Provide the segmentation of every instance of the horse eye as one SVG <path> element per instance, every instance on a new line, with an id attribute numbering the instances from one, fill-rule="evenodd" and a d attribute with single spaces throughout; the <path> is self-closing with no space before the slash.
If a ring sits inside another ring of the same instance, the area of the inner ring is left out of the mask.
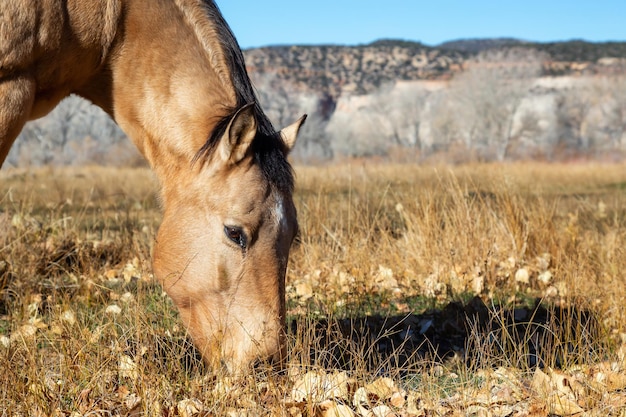
<path id="1" fill-rule="evenodd" d="M 247 244 L 247 240 L 246 236 L 244 232 L 240 227 L 232 226 L 224 226 L 224 231 L 227 238 L 231 241 L 239 246 L 243 249 L 246 249 Z"/>

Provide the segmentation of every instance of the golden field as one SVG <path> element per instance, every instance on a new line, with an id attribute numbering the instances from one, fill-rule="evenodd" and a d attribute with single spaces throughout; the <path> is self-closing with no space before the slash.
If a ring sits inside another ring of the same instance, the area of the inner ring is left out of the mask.
<path id="1" fill-rule="evenodd" d="M 287 278 L 289 359 L 284 373 L 262 368 L 240 378 L 211 373 L 200 364 L 170 301 L 151 277 L 150 254 L 160 217 L 156 181 L 147 169 L 75 168 L 0 171 L 0 415 L 319 416 L 542 416 L 553 415 L 626 416 L 626 164 L 560 164 L 526 163 L 471 165 L 451 167 L 380 164 L 356 161 L 337 165 L 296 168 L 300 235 L 292 250 Z"/>

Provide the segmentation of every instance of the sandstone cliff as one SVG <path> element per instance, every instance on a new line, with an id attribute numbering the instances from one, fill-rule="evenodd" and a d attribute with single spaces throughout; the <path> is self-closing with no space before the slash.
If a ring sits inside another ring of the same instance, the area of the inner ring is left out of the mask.
<path id="1" fill-rule="evenodd" d="M 302 91 L 316 91 L 338 97 L 341 93 L 360 94 L 369 94 L 387 82 L 423 80 L 444 80 L 463 70 L 464 64 L 477 54 L 494 49 L 518 48 L 538 52 L 545 57 L 543 75 L 551 76 L 572 75 L 586 75 L 621 70 L 622 58 L 626 58 L 626 42 L 591 43 L 582 41 L 547 43 L 531 43 L 508 39 L 497 40 L 488 39 L 484 40 L 464 40 L 444 43 L 438 47 L 431 47 L 415 42 L 384 40 L 361 46 L 278 46 L 245 50 L 247 65 L 253 78 L 271 76 L 291 84 Z"/>

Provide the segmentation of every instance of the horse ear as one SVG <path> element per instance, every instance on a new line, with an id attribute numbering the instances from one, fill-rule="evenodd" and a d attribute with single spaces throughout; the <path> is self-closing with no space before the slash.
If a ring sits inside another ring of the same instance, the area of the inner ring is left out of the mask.
<path id="1" fill-rule="evenodd" d="M 300 129 L 304 123 L 307 117 L 306 113 L 299 119 L 294 123 L 282 129 L 280 133 L 284 143 L 287 149 L 287 153 L 292 149 L 295 144 L 297 137 L 298 133 Z"/>
<path id="2" fill-rule="evenodd" d="M 247 104 L 238 110 L 231 119 L 227 127 L 225 132 L 220 141 L 219 148 L 219 153 L 224 162 L 236 164 L 244 158 L 257 132 L 257 125 L 254 113 L 254 104 Z"/>

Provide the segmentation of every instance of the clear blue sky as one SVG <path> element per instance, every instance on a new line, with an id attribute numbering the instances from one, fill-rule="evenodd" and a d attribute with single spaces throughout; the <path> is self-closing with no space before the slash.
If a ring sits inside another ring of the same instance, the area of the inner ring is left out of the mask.
<path id="1" fill-rule="evenodd" d="M 349 45 L 364 44 L 382 38 L 389 38 L 419 41 L 429 45 L 462 38 L 511 37 L 534 41 L 553 41 L 575 39 L 583 39 L 591 41 L 626 40 L 626 0 L 464 0 L 377 0 L 216 0 L 243 48 L 272 45 L 297 44 L 332 44 Z"/>

